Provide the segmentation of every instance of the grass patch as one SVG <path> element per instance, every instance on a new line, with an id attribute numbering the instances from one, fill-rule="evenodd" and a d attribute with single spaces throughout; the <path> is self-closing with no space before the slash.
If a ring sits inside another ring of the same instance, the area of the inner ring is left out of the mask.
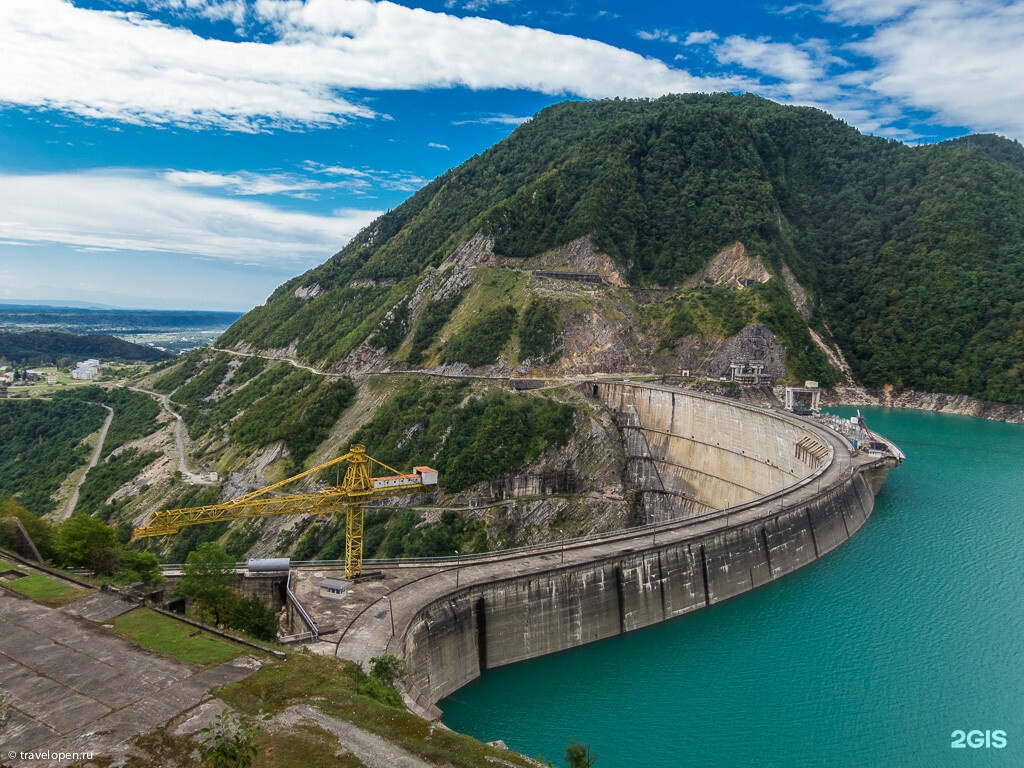
<path id="1" fill-rule="evenodd" d="M 284 660 L 270 662 L 245 680 L 219 688 L 215 693 L 237 710 L 252 715 L 261 712 L 275 714 L 294 704 L 303 703 L 313 704 L 327 714 L 346 720 L 369 732 L 375 733 L 432 763 L 460 768 L 481 768 L 494 765 L 485 759 L 490 755 L 516 765 L 528 765 L 519 755 L 489 747 L 467 736 L 436 727 L 411 713 L 385 706 L 356 692 L 358 685 L 367 677 L 358 665 L 333 658 L 295 652 Z"/>
<path id="2" fill-rule="evenodd" d="M 254 762 L 254 768 L 290 768 L 294 766 L 331 766 L 331 768 L 365 768 L 365 764 L 350 753 L 336 755 L 340 748 L 337 738 L 320 727 L 309 723 L 303 723 L 288 729 L 263 733 L 258 740 L 260 751 Z"/>
<path id="3" fill-rule="evenodd" d="M 246 650 L 242 647 L 187 624 L 145 608 L 139 608 L 113 619 L 114 632 L 153 651 L 187 663 L 203 666 L 214 666 L 234 658 Z"/>
<path id="4" fill-rule="evenodd" d="M 88 595 L 95 591 L 56 580 L 37 574 L 31 574 L 11 581 L 0 581 L 0 585 L 31 599 L 53 608 L 59 608 Z M 11 569 L 19 570 L 18 566 L 10 564 L 4 561 L 0 561 L 0 571 Z"/>
<path id="5" fill-rule="evenodd" d="M 366 768 L 365 764 L 350 753 L 336 754 L 343 749 L 335 735 L 312 723 L 304 722 L 286 728 L 276 726 L 258 733 L 255 738 L 259 750 L 251 768 L 294 768 L 301 765 L 310 768 Z M 133 742 L 141 754 L 133 755 L 126 764 L 127 768 L 164 768 L 169 765 L 180 766 L 196 765 L 194 757 L 202 749 L 203 733 L 175 736 L 165 727 L 136 738 Z"/>

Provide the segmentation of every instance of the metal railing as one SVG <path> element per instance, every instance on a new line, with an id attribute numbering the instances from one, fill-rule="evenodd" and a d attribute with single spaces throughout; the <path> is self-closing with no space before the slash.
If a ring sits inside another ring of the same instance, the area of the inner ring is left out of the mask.
<path id="1" fill-rule="evenodd" d="M 281 641 L 295 641 L 311 639 L 315 642 L 319 639 L 320 632 L 318 627 L 303 607 L 301 603 L 291 589 L 290 583 L 291 577 L 291 568 L 289 568 L 286 583 L 286 598 L 297 611 L 310 631 L 282 637 Z"/>

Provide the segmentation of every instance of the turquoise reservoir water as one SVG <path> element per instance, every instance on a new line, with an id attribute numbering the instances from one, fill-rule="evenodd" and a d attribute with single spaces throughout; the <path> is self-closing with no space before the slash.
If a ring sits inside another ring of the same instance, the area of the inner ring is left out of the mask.
<path id="1" fill-rule="evenodd" d="M 598 756 L 597 768 L 676 766 L 729 767 L 849 767 L 1024 766 L 1024 427 L 925 412 L 862 408 L 870 426 L 898 443 L 909 458 L 890 474 L 869 522 L 853 539 L 818 562 L 744 596 L 655 627 L 552 656 L 494 670 L 442 702 L 445 724 L 484 740 L 500 739 L 524 755 L 543 755 L 560 767 L 570 738 L 590 744 Z M 1005 747 L 985 746 L 985 730 L 994 746 L 993 731 L 1005 731 Z"/>

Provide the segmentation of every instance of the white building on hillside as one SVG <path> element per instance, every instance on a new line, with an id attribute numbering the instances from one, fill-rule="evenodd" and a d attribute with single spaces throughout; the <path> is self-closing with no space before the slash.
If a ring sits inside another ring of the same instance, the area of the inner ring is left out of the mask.
<path id="1" fill-rule="evenodd" d="M 102 369 L 99 361 L 95 359 L 90 359 L 83 362 L 77 363 L 75 368 L 71 373 L 72 379 L 79 380 L 94 380 L 100 377 Z"/>

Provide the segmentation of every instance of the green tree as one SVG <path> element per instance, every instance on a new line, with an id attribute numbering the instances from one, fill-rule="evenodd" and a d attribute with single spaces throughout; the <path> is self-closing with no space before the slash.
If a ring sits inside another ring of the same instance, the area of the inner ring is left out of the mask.
<path id="1" fill-rule="evenodd" d="M 597 755 L 592 752 L 589 745 L 578 743 L 572 738 L 569 745 L 566 749 L 565 759 L 568 768 L 589 768 L 594 765 L 597 759 Z"/>
<path id="2" fill-rule="evenodd" d="M 393 686 L 399 680 L 405 677 L 406 673 L 406 665 L 404 660 L 397 657 L 392 654 L 383 654 L 370 659 L 371 668 L 370 675 L 379 679 L 388 685 Z"/>
<path id="3" fill-rule="evenodd" d="M 261 641 L 271 642 L 277 640 L 278 622 L 277 615 L 274 610 L 255 595 L 245 598 L 235 593 L 234 599 L 228 601 L 225 611 L 227 625 L 239 630 Z"/>
<path id="4" fill-rule="evenodd" d="M 235 580 L 234 563 L 230 556 L 215 542 L 204 542 L 189 554 L 183 567 L 183 576 L 175 589 L 178 595 L 192 601 L 198 609 L 198 613 L 205 618 L 212 617 L 214 625 L 221 624 L 235 594 L 233 588 Z"/>
<path id="5" fill-rule="evenodd" d="M 149 585 L 156 585 L 163 580 L 159 559 L 153 553 L 134 550 L 127 550 L 122 553 L 120 563 L 120 570 L 115 574 L 117 582 L 124 584 L 139 582 Z"/>
<path id="6" fill-rule="evenodd" d="M 391 654 L 384 654 L 371 658 L 371 672 L 359 683 L 357 691 L 360 695 L 364 695 L 388 706 L 400 709 L 404 707 L 400 694 L 394 684 L 406 675 L 405 662 Z"/>
<path id="7" fill-rule="evenodd" d="M 82 514 L 74 514 L 57 527 L 53 545 L 54 555 L 60 565 L 67 567 L 87 568 L 101 575 L 111 575 L 117 570 L 122 554 L 122 546 L 118 540 L 116 529 L 108 526 L 98 519 Z"/>

